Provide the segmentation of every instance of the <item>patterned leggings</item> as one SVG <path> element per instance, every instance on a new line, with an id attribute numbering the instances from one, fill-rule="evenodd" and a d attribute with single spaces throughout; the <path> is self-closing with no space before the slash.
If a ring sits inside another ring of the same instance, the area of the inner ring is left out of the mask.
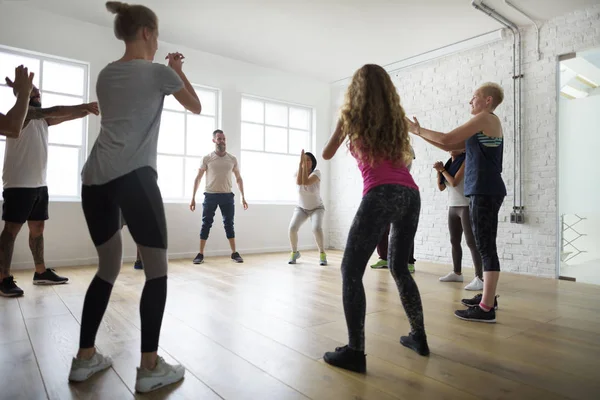
<path id="1" fill-rule="evenodd" d="M 392 228 L 389 243 L 388 265 L 400 293 L 401 300 L 413 332 L 424 333 L 423 313 L 420 295 L 417 286 L 408 269 L 408 262 L 410 250 L 417 228 L 420 209 L 420 196 L 418 190 L 399 185 L 387 185 L 376 186 L 364 196 L 351 226 L 342 262 L 343 294 L 343 302 L 349 337 L 349 347 L 364 352 L 364 328 L 366 308 L 366 297 L 362 279 L 369 259 L 389 224 Z"/>
<path id="2" fill-rule="evenodd" d="M 498 219 L 499 211 L 504 200 L 504 196 L 495 196 L 471 195 L 469 209 L 472 228 L 477 248 L 481 256 L 484 272 L 493 271 L 500 271 L 500 265 L 496 245 L 498 225 Z"/>

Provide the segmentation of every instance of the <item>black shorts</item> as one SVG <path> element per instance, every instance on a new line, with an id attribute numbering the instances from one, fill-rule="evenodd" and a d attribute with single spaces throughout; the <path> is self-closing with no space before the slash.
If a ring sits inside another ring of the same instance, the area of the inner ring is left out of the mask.
<path id="1" fill-rule="evenodd" d="M 18 223 L 22 224 L 28 221 L 44 221 L 49 219 L 48 209 L 49 203 L 48 187 L 46 186 L 35 188 L 8 188 L 3 190 L 3 210 L 2 219 L 7 222 Z"/>

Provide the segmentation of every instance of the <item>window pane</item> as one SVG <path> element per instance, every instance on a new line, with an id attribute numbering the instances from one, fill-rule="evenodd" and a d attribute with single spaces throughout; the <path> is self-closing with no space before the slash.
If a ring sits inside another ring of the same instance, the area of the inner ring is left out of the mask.
<path id="1" fill-rule="evenodd" d="M 194 181 L 197 175 L 202 162 L 202 158 L 193 158 L 189 157 L 185 159 L 185 179 L 184 183 L 185 191 L 185 198 L 191 200 L 193 192 Z M 204 191 L 206 179 L 206 177 L 204 177 L 196 194 L 196 200 L 201 202 L 202 196 L 201 196 Z"/>
<path id="2" fill-rule="evenodd" d="M 246 98 L 242 98 L 242 121 L 261 123 L 265 122 L 264 121 L 264 104 L 262 101 L 252 100 Z"/>
<path id="3" fill-rule="evenodd" d="M 61 105 L 78 105 L 83 103 L 83 98 L 79 97 L 65 96 L 53 94 L 45 94 L 42 90 L 41 97 L 42 106 L 46 108 Z"/>
<path id="4" fill-rule="evenodd" d="M 74 95 L 83 96 L 84 92 L 85 78 L 85 70 L 83 66 L 78 66 L 67 64 L 63 64 L 47 61 L 43 61 L 43 86 L 41 90 L 46 91 L 50 91 Z"/>
<path id="5" fill-rule="evenodd" d="M 78 145 L 78 146 L 82 145 L 83 141 L 84 123 L 87 123 L 87 118 L 83 118 L 62 123 L 58 125 L 50 126 L 49 129 L 49 143 L 57 144 Z"/>
<path id="6" fill-rule="evenodd" d="M 251 201 L 296 202 L 298 195 L 295 175 L 298 165 L 298 156 L 248 152 L 241 151 L 241 172 L 244 179 L 244 185 L 246 200 Z M 269 179 L 265 179 L 265 171 L 269 171 Z"/>
<path id="7" fill-rule="evenodd" d="M 212 141 L 212 133 L 216 128 L 215 117 L 208 117 L 200 115 L 188 114 L 187 117 L 187 155 L 205 156 L 214 150 L 214 144 Z"/>
<path id="8" fill-rule="evenodd" d="M 28 71 L 34 73 L 34 77 L 33 84 L 39 88 L 40 68 L 40 61 L 34 58 L 2 52 L 0 52 L 0 76 L 2 79 L 2 83 L 4 83 L 4 77 L 8 77 L 13 81 L 15 77 L 15 68 L 21 65 L 23 65 L 28 68 Z"/>
<path id="9" fill-rule="evenodd" d="M 302 148 L 306 151 L 310 150 L 309 135 L 309 131 L 303 131 L 290 129 L 289 142 L 290 140 L 289 153 L 294 154 L 301 154 Z"/>
<path id="10" fill-rule="evenodd" d="M 185 120 L 185 114 L 166 111 L 162 111 L 162 115 L 158 143 L 158 153 L 177 154 L 183 154 L 184 150 Z"/>
<path id="11" fill-rule="evenodd" d="M 169 95 L 165 97 L 163 105 L 163 109 L 178 111 L 182 111 L 181 112 L 185 111 L 185 109 L 177 100 L 173 95 Z"/>
<path id="12" fill-rule="evenodd" d="M 216 116 L 216 103 L 217 93 L 213 91 L 198 89 L 200 88 L 196 88 L 196 92 L 201 102 L 202 108 L 202 115 L 211 116 Z"/>
<path id="13" fill-rule="evenodd" d="M 287 128 L 280 128 L 270 127 L 266 126 L 265 129 L 265 151 L 284 153 L 288 153 L 287 142 Z"/>
<path id="14" fill-rule="evenodd" d="M 48 160 L 47 179 L 49 195 L 54 196 L 71 196 L 76 197 L 79 193 L 79 177 L 80 173 L 79 162 L 79 153 L 80 149 L 76 148 L 54 146 L 50 145 L 48 152 Z"/>
<path id="15" fill-rule="evenodd" d="M 158 181 L 161 192 L 163 198 L 168 199 L 180 199 L 183 195 L 183 178 L 184 174 L 183 167 L 183 157 L 159 155 L 157 159 L 158 177 Z"/>
<path id="16" fill-rule="evenodd" d="M 0 112 L 5 114 L 15 105 L 16 99 L 11 88 L 7 86 L 0 86 Z"/>
<path id="17" fill-rule="evenodd" d="M 288 117 L 288 107 L 280 105 L 272 104 L 266 104 L 266 124 L 281 126 L 287 127 Z"/>
<path id="18" fill-rule="evenodd" d="M 260 125 L 246 123 L 242 123 L 241 132 L 241 145 L 242 149 L 251 150 L 263 150 L 264 136 L 264 127 Z"/>
<path id="19" fill-rule="evenodd" d="M 303 129 L 310 129 L 310 111 L 306 109 L 302 109 L 298 108 L 290 107 L 290 122 L 289 126 L 292 128 Z"/>

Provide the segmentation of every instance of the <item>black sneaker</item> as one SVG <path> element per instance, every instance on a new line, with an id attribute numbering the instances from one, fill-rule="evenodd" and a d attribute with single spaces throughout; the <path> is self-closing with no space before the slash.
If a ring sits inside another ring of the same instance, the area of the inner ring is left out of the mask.
<path id="1" fill-rule="evenodd" d="M 400 343 L 404 346 L 413 350 L 419 354 L 423 356 L 428 356 L 430 352 L 425 334 L 417 334 L 410 332 L 408 336 L 402 336 L 400 339 Z"/>
<path id="2" fill-rule="evenodd" d="M 488 312 L 486 312 L 478 306 L 474 307 L 471 307 L 465 310 L 458 310 L 454 312 L 455 316 L 463 320 L 478 322 L 492 323 L 496 323 L 495 315 L 495 311 L 496 310 L 492 309 Z"/>
<path id="3" fill-rule="evenodd" d="M 323 357 L 325 362 L 331 365 L 341 368 L 360 373 L 366 373 L 366 356 L 364 352 L 351 349 L 348 345 L 336 348 L 334 352 L 326 352 Z"/>
<path id="4" fill-rule="evenodd" d="M 16 284 L 16 282 L 12 276 L 5 277 L 0 283 L 0 295 L 7 297 L 14 297 L 21 296 L 24 294 L 23 290 L 19 288 Z"/>
<path id="5" fill-rule="evenodd" d="M 237 263 L 242 263 L 244 262 L 242 258 L 237 251 L 231 254 L 231 259 Z"/>
<path id="6" fill-rule="evenodd" d="M 200 253 L 199 252 L 195 258 L 194 257 L 193 264 L 202 264 L 204 262 L 204 258 L 203 254 Z"/>
<path id="7" fill-rule="evenodd" d="M 142 270 L 143 268 L 143 264 L 141 260 L 136 260 L 134 264 L 134 269 L 138 270 Z"/>
<path id="8" fill-rule="evenodd" d="M 47 268 L 46 271 L 40 274 L 34 271 L 33 284 L 36 285 L 50 285 L 63 284 L 67 282 L 68 278 L 60 276 L 56 274 L 54 269 Z"/>
<path id="9" fill-rule="evenodd" d="M 481 302 L 482 298 L 482 294 L 481 293 L 476 295 L 473 298 L 469 299 L 462 299 L 461 302 L 464 306 L 471 307 L 478 307 Z M 494 299 L 494 309 L 498 311 L 498 302 L 497 300 L 499 296 L 497 294 Z"/>

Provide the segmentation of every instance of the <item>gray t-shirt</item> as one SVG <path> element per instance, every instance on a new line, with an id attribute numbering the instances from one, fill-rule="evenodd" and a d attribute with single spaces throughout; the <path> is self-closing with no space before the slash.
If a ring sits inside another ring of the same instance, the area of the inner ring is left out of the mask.
<path id="1" fill-rule="evenodd" d="M 157 147 L 164 97 L 180 90 L 183 86 L 182 80 L 172 68 L 164 65 L 144 60 L 133 60 L 125 62 L 114 62 L 106 66 L 99 74 L 96 88 L 101 117 L 101 126 L 99 135 L 83 168 L 81 181 L 85 185 L 101 185 L 142 167 L 149 166 L 157 170 Z"/>

